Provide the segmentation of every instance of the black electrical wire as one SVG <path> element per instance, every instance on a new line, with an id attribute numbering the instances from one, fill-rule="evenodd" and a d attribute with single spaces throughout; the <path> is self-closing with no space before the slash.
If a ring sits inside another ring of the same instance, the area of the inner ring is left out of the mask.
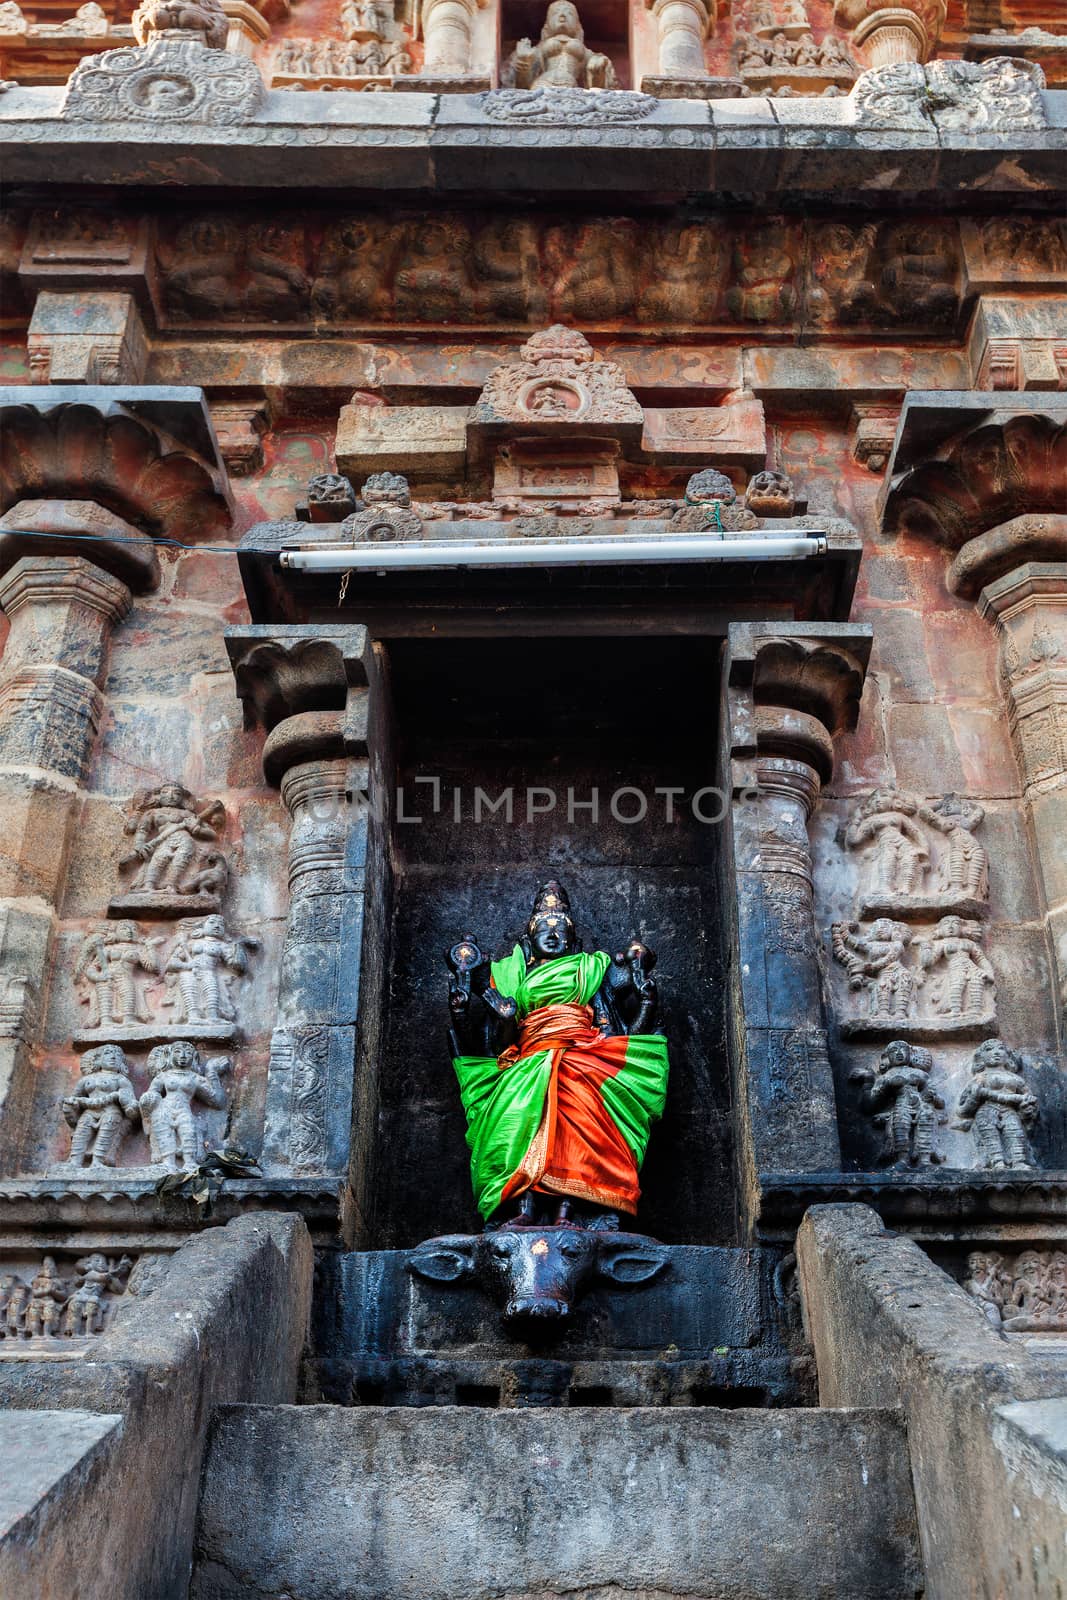
<path id="1" fill-rule="evenodd" d="M 240 548 L 235 546 L 203 545 L 189 545 L 165 536 L 137 538 L 73 533 L 18 528 L 0 529 L 0 533 L 7 534 L 13 537 L 37 537 L 50 540 L 93 542 L 114 545 L 144 545 L 169 548 L 195 553 L 227 554 L 241 554 Z"/>

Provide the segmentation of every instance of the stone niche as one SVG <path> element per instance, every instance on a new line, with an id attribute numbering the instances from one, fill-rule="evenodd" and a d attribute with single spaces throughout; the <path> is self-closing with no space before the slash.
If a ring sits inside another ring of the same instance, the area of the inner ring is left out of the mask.
<path id="1" fill-rule="evenodd" d="M 431 1235 L 474 1228 L 464 1122 L 446 1044 L 446 970 L 440 953 L 470 930 L 494 957 L 510 949 L 527 922 L 533 892 L 550 870 L 565 880 L 583 947 L 613 952 L 637 933 L 654 949 L 673 1066 L 666 1115 L 654 1130 L 643 1174 L 639 1229 L 667 1242 L 728 1243 L 736 1227 L 724 1038 L 720 894 L 716 879 L 723 827 L 694 817 L 693 796 L 715 782 L 715 695 L 718 647 L 714 640 L 622 636 L 394 641 L 389 648 L 400 760 L 394 842 L 396 870 L 392 968 L 380 1078 L 377 1204 L 371 1239 L 378 1248 L 406 1248 Z M 693 684 L 700 684 L 704 709 L 696 723 L 690 718 Z M 707 791 L 697 805 L 710 820 L 722 814 Z M 590 737 L 589 707 L 596 706 L 597 735 Z"/>

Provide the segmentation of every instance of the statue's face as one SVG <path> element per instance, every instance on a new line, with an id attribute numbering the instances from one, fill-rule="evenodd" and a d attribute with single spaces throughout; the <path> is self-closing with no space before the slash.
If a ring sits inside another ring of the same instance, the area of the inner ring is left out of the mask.
<path id="1" fill-rule="evenodd" d="M 547 10 L 545 29 L 546 36 L 565 34 L 575 38 L 581 37 L 582 29 L 577 10 L 570 0 L 554 0 Z"/>
<path id="2" fill-rule="evenodd" d="M 202 925 L 202 933 L 209 936 L 222 937 L 226 931 L 223 916 L 213 915 L 205 919 Z"/>
<path id="3" fill-rule="evenodd" d="M 994 1067 L 1014 1072 L 1014 1062 L 1006 1047 L 998 1041 L 987 1041 L 975 1054 L 972 1065 L 972 1072 L 977 1073 Z"/>
<path id="4" fill-rule="evenodd" d="M 555 957 L 565 953 L 572 947 L 574 940 L 574 931 L 567 917 L 560 913 L 548 912 L 537 918 L 530 928 L 530 942 L 536 956 L 543 958 Z"/>
<path id="5" fill-rule="evenodd" d="M 175 787 L 168 786 L 159 791 L 159 803 L 163 806 L 168 807 L 183 808 L 183 798 L 182 791 Z"/>

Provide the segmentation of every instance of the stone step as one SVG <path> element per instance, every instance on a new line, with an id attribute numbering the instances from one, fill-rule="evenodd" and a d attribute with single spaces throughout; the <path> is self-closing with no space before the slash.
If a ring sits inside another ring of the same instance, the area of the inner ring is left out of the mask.
<path id="1" fill-rule="evenodd" d="M 205 1466 L 191 1600 L 489 1600 L 523 1600 L 567 1594 L 602 1600 L 915 1600 L 924 1590 L 905 1433 L 898 1413 L 884 1410 L 549 1409 L 274 1407 L 221 1407 Z"/>

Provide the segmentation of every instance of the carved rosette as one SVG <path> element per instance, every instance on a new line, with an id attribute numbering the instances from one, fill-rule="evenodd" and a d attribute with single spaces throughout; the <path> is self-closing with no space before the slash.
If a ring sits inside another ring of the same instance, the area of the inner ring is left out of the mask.
<path id="1" fill-rule="evenodd" d="M 233 126 L 251 122 L 260 108 L 265 89 L 259 68 L 249 59 L 223 50 L 207 49 L 198 39 L 158 37 L 142 48 L 113 50 L 84 60 L 70 77 L 61 115 L 68 120 L 103 122 L 192 122 L 210 125 Z"/>
<path id="2" fill-rule="evenodd" d="M 924 66 L 916 59 L 877 64 L 859 77 L 850 97 L 856 122 L 867 126 L 916 130 L 933 128 L 945 132 L 995 132 L 1040 130 L 1048 124 L 1041 92 L 1046 82 L 1039 64 L 1005 57 L 979 63 L 953 60 L 932 62 Z"/>
<path id="3" fill-rule="evenodd" d="M 533 126 L 553 124 L 572 127 L 595 126 L 622 126 L 642 121 L 653 113 L 659 102 L 655 97 L 635 91 L 611 90 L 593 91 L 575 88 L 542 88 L 532 90 L 504 89 L 487 91 L 475 97 L 478 107 L 492 121 Z"/>

